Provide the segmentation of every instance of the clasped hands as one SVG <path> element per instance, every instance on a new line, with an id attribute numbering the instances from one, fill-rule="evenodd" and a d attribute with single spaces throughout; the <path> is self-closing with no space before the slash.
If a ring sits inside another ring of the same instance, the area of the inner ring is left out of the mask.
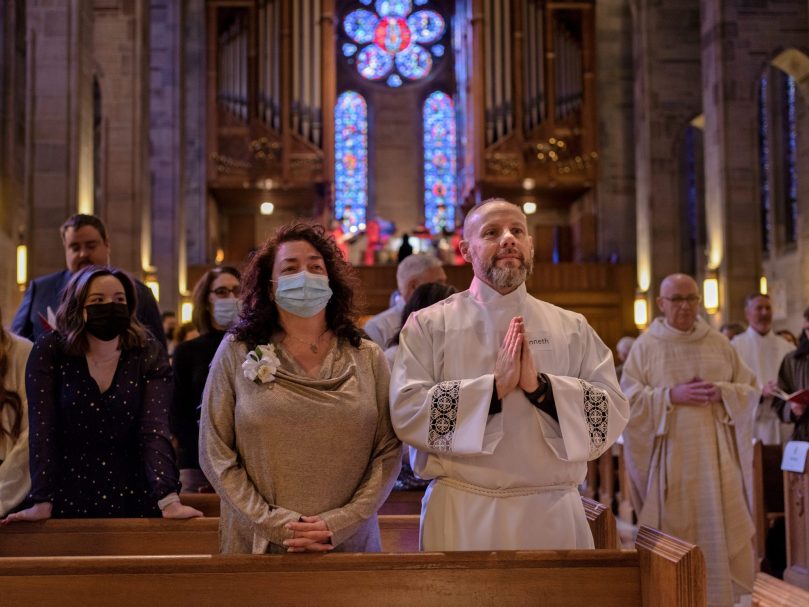
<path id="1" fill-rule="evenodd" d="M 694 406 L 706 406 L 712 402 L 717 402 L 721 401 L 721 390 L 716 384 L 704 380 L 699 377 L 695 377 L 687 382 L 682 383 L 675 386 L 670 390 L 670 397 L 671 403 L 675 405 Z"/>
<path id="2" fill-rule="evenodd" d="M 334 549 L 334 545 L 329 542 L 333 534 L 328 528 L 325 522 L 318 516 L 301 516 L 300 521 L 287 523 L 285 527 L 293 532 L 293 537 L 284 541 L 283 544 L 287 548 L 287 552 L 326 552 Z"/>
<path id="3" fill-rule="evenodd" d="M 494 372 L 495 385 L 498 399 L 503 399 L 511 392 L 518 387 L 528 393 L 536 391 L 539 386 L 538 376 L 530 350 L 525 345 L 525 333 L 524 320 L 522 316 L 517 316 L 512 319 L 497 356 Z"/>

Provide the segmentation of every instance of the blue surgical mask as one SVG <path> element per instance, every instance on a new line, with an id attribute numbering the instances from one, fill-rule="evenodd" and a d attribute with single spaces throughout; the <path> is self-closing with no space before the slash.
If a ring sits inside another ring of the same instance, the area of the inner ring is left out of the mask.
<path id="1" fill-rule="evenodd" d="M 288 312 L 297 316 L 309 318 L 313 316 L 324 309 L 332 296 L 332 292 L 326 276 L 313 274 L 306 271 L 302 271 L 294 275 L 282 276 L 278 279 L 275 295 L 275 300 L 278 306 Z"/>
<path id="2" fill-rule="evenodd" d="M 230 327 L 234 323 L 238 316 L 240 309 L 240 303 L 238 299 L 234 298 L 224 298 L 222 299 L 215 299 L 213 303 L 213 318 L 219 326 L 226 328 Z"/>

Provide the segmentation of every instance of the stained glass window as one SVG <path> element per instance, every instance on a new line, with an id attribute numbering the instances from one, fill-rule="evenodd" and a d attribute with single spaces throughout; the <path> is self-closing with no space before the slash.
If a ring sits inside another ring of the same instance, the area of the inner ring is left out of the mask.
<path id="1" fill-rule="evenodd" d="M 791 76 L 783 75 L 784 89 L 783 94 L 784 106 L 783 110 L 784 142 L 785 146 L 783 167 L 785 184 L 784 191 L 785 197 L 784 214 L 786 243 L 797 243 L 798 235 L 797 165 L 797 156 L 796 101 L 795 97 L 796 93 L 795 81 Z"/>
<path id="2" fill-rule="evenodd" d="M 359 229 L 364 229 L 366 218 L 368 178 L 367 131 L 368 127 L 367 106 L 364 97 L 353 91 L 346 91 L 339 96 L 335 108 L 335 217 L 342 222 L 344 231 L 355 232 Z"/>
<path id="3" fill-rule="evenodd" d="M 456 127 L 454 103 L 448 94 L 437 91 L 429 95 L 424 104 L 423 114 L 424 126 L 424 196 L 426 226 L 431 233 L 438 233 L 444 228 L 454 229 L 457 199 L 456 168 L 457 164 L 456 143 Z"/>
<path id="4" fill-rule="evenodd" d="M 445 18 L 438 12 L 429 8 L 428 0 L 416 0 L 416 6 L 425 8 L 413 12 L 413 2 L 409 0 L 378 0 L 373 2 L 362 0 L 361 4 L 367 7 L 353 9 L 343 18 L 342 27 L 345 36 L 341 45 L 342 53 L 347 62 L 353 65 L 361 76 L 372 81 L 384 81 L 388 86 L 398 87 L 408 82 L 421 80 L 431 73 L 435 63 L 445 55 L 446 46 L 437 42 L 447 37 L 448 30 Z"/>
<path id="5" fill-rule="evenodd" d="M 771 247 L 771 233 L 770 229 L 771 211 L 771 206 L 769 180 L 769 130 L 767 108 L 767 98 L 768 80 L 766 74 L 761 76 L 759 83 L 758 99 L 759 105 L 758 114 L 759 172 L 759 193 L 761 228 L 761 240 L 762 248 L 765 253 L 769 252 Z"/>

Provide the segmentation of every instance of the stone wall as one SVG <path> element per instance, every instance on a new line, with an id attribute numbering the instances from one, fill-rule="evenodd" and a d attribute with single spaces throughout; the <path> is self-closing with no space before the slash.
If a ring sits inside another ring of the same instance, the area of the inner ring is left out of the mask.
<path id="1" fill-rule="evenodd" d="M 719 268 L 722 308 L 721 319 L 741 316 L 745 294 L 757 288 L 762 268 L 757 169 L 758 142 L 757 123 L 757 84 L 763 68 L 781 51 L 790 47 L 805 47 L 807 40 L 807 3 L 798 1 L 774 0 L 751 3 L 726 2 L 719 0 L 701 0 L 702 84 L 705 125 L 705 151 L 706 215 L 710 263 Z"/>

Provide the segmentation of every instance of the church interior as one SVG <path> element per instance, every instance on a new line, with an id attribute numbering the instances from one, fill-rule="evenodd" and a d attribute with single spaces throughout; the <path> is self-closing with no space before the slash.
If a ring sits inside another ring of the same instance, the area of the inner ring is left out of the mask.
<path id="1" fill-rule="evenodd" d="M 763 284 L 773 299 L 776 328 L 798 332 L 809 294 L 802 278 L 809 272 L 802 174 L 807 63 L 805 2 L 793 1 L 752 3 L 588 1 L 404 2 L 389 27 L 370 2 L 137 1 L 45 2 L 16 0 L 2 7 L 0 127 L 4 144 L 1 158 L 0 303 L 9 318 L 28 280 L 62 267 L 62 257 L 54 239 L 63 220 L 75 212 L 95 213 L 109 228 L 113 261 L 158 291 L 161 309 L 181 311 L 199 274 L 220 263 L 240 266 L 275 227 L 298 217 L 338 226 L 365 288 L 368 315 L 386 308 L 398 249 L 405 233 L 416 250 L 439 253 L 464 289 L 470 276 L 454 255 L 465 211 L 484 199 L 500 196 L 524 208 L 535 245 L 535 269 L 529 289 L 558 304 L 583 312 L 611 348 L 622 335 L 636 333 L 657 313 L 654 298 L 662 277 L 684 271 L 712 290 L 704 313 L 715 327 L 742 319 L 743 297 Z M 375 44 L 376 31 L 389 38 L 390 53 Z"/>
<path id="2" fill-rule="evenodd" d="M 714 329 L 745 320 L 746 296 L 759 291 L 771 300 L 773 327 L 800 335 L 809 301 L 809 178 L 809 114 L 809 3 L 800 0 L 8 0 L 0 5 L 0 308 L 7 327 L 31 280 L 66 267 L 59 227 L 76 212 L 95 215 L 106 224 L 112 263 L 149 286 L 161 310 L 174 312 L 181 323 L 191 322 L 193 285 L 210 269 L 226 265 L 242 269 L 277 227 L 297 220 L 322 224 L 334 236 L 360 279 L 364 320 L 389 308 L 401 245 L 440 258 L 450 285 L 467 290 L 474 272 L 458 251 L 464 216 L 490 197 L 508 200 L 524 212 L 535 252 L 526 290 L 536 298 L 582 314 L 613 353 L 622 336 L 639 336 L 659 314 L 660 281 L 675 272 L 692 276 L 700 287 L 700 314 Z M 783 501 L 784 483 L 769 478 L 756 495 L 758 511 L 800 511 L 802 530 L 791 583 L 809 590 L 809 517 L 804 512 L 809 470 Z M 608 503 L 607 514 L 593 505 L 592 520 L 613 515 L 633 527 L 619 455 L 591 463 L 586 498 Z M 589 567 L 573 557 L 563 565 L 529 565 L 564 578 L 564 568 Z M 757 465 L 778 468 L 780 453 L 758 452 Z M 419 514 L 404 502 L 387 512 L 392 516 Z M 230 572 L 253 565 L 234 560 Z M 675 605 L 701 604 L 679 596 Z M 391 518 L 387 533 L 402 533 Z M 648 547 L 669 541 L 647 537 Z M 755 524 L 772 525 L 765 512 Z M 647 596 L 640 605 L 662 604 Z M 498 584 L 495 574 L 479 583 Z M 188 556 L 187 568 L 202 566 Z M 340 584 L 352 585 L 350 571 Z"/>

